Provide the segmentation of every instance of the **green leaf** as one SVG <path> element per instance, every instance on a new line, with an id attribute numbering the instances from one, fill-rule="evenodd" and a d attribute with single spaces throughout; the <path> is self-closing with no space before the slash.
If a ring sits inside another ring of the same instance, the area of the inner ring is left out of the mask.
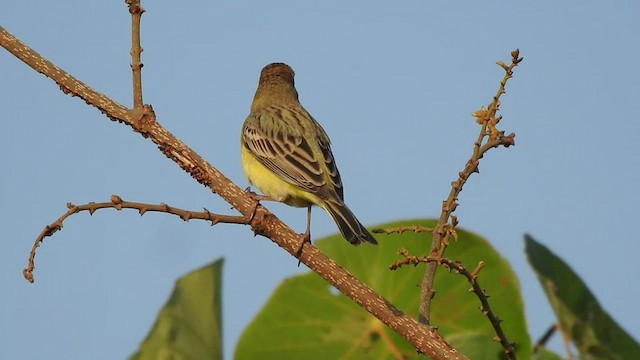
<path id="1" fill-rule="evenodd" d="M 343 295 L 338 293 L 316 274 L 311 272 L 285 280 L 276 290 L 261 311 L 242 334 L 235 350 L 235 359 L 332 359 L 417 358 L 414 347 Z M 376 235 L 380 245 L 376 246 L 365 244 L 357 247 L 351 246 L 338 235 L 313 242 L 325 253 L 400 309 L 417 318 L 420 285 L 425 269 L 424 263 L 416 267 L 409 265 L 395 271 L 389 271 L 389 265 L 399 259 L 397 249 L 404 247 L 413 255 L 421 256 L 429 253 L 430 234 L 409 232 L 402 235 Z M 479 310 L 479 301 L 474 294 L 467 291 L 471 285 L 463 277 L 440 267 L 435 280 L 436 295 L 432 307 L 432 322 L 447 339 L 459 340 L 460 350 L 472 359 L 481 358 L 501 359 L 503 351 L 499 344 L 492 340 L 495 334 L 488 321 Z M 504 320 L 503 327 L 509 340 L 517 343 L 517 354 L 531 354 L 531 346 L 526 326 L 518 282 L 508 263 L 497 254 L 487 241 L 474 234 L 459 229 L 460 240 L 451 243 L 445 254 L 448 258 L 459 260 L 472 271 L 481 259 L 486 265 L 480 273 L 479 282 L 491 297 L 489 302 L 497 315 Z M 379 226 L 385 228 L 412 225 L 434 226 L 434 221 L 417 220 L 392 223 Z M 480 358 L 488 351 L 494 356 Z M 291 263 L 294 267 L 297 261 L 292 258 Z"/>
<path id="2" fill-rule="evenodd" d="M 500 359 L 504 357 L 502 348 L 497 348 L 495 343 L 487 341 L 487 335 L 471 332 L 464 333 L 460 332 L 446 337 L 446 339 L 452 346 L 465 354 L 471 359 L 476 360 L 487 360 Z"/>
<path id="3" fill-rule="evenodd" d="M 601 307 L 597 300 L 577 274 L 573 272 L 569 266 L 545 247 L 528 235 L 525 235 L 526 252 L 530 263 L 536 273 L 559 321 L 561 329 L 574 343 L 583 358 L 610 359 L 640 359 L 640 345 L 629 336 Z"/>
<path id="4" fill-rule="evenodd" d="M 135 360 L 152 359 L 222 359 L 221 318 L 221 283 L 223 258 L 194 271 L 177 280 L 173 293 L 159 314 L 155 324 L 148 336 L 140 346 L 139 351 L 130 358 Z"/>

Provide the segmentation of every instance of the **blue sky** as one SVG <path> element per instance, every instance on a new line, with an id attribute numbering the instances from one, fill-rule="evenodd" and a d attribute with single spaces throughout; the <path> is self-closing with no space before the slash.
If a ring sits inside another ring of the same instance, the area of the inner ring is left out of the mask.
<path id="1" fill-rule="evenodd" d="M 142 25 L 144 101 L 153 105 L 160 122 L 241 187 L 247 186 L 239 162 L 239 129 L 248 112 L 260 69 L 270 62 L 283 61 L 295 68 L 301 101 L 329 133 L 345 186 L 346 201 L 363 223 L 370 225 L 397 219 L 437 216 L 450 184 L 467 159 L 478 129 L 470 114 L 490 101 L 503 74 L 494 61 L 509 61 L 509 52 L 518 47 L 525 58 L 503 96 L 501 128 L 516 133 L 516 147 L 489 152 L 460 197 L 459 226 L 485 236 L 511 263 L 521 280 L 531 335 L 536 340 L 553 321 L 553 314 L 524 256 L 522 235 L 526 232 L 551 248 L 578 272 L 611 315 L 635 338 L 640 339 L 640 314 L 637 310 L 640 245 L 635 234 L 640 207 L 640 140 L 639 6 L 637 2 L 596 3 L 544 1 L 526 4 L 461 2 L 441 4 L 410 1 L 390 7 L 388 2 L 369 2 L 366 6 L 341 2 L 216 3 L 195 1 L 187 4 L 146 2 Z M 47 240 L 37 256 L 36 284 L 29 284 L 20 276 L 33 240 L 43 227 L 64 213 L 66 202 L 106 201 L 114 193 L 128 200 L 231 213 L 229 206 L 176 167 L 148 141 L 76 99 L 62 94 L 50 80 L 36 73 L 5 51 L 0 49 L 0 167 L 1 225 L 3 232 L 0 255 L 0 359 L 111 359 L 129 356 L 144 337 L 179 276 L 219 257 L 225 257 L 224 300 L 225 354 L 230 355 L 239 335 L 281 279 L 303 271 L 294 259 L 264 238 L 254 238 L 249 227 L 180 221 L 162 214 L 139 216 L 133 211 L 73 215 L 63 230 Z M 123 2 L 13 2 L 4 4 L 0 24 L 37 51 L 84 82 L 122 104 L 130 106 L 130 18 Z M 304 229 L 305 211 L 271 203 L 268 207 L 299 232 Z M 316 210 L 311 233 L 318 237 L 337 232 L 328 215 Z"/>

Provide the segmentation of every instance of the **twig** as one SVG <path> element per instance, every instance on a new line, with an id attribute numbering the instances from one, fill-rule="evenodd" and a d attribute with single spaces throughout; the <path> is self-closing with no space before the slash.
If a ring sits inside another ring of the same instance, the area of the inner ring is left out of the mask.
<path id="1" fill-rule="evenodd" d="M 519 56 L 519 49 L 511 52 L 511 64 L 507 66 L 501 62 L 497 62 L 505 71 L 505 75 L 502 80 L 499 88 L 488 109 L 482 108 L 472 114 L 481 125 L 481 129 L 473 148 L 472 156 L 467 162 L 463 171 L 458 174 L 458 179 L 451 183 L 451 189 L 448 197 L 443 203 L 440 217 L 433 232 L 433 238 L 429 256 L 434 259 L 441 257 L 447 244 L 447 240 L 454 230 L 457 220 L 451 216 L 458 205 L 457 198 L 468 178 L 474 173 L 478 172 L 479 161 L 489 149 L 500 146 L 508 147 L 515 144 L 515 134 L 504 135 L 504 132 L 497 130 L 495 126 L 500 121 L 500 117 L 496 115 L 500 104 L 499 99 L 501 95 L 505 93 L 506 82 L 513 76 L 513 69 L 523 60 Z M 433 282 L 438 264 L 437 260 L 432 260 L 427 263 L 427 267 L 421 285 L 421 290 L 419 312 L 419 322 L 429 325 L 429 321 L 431 301 L 434 295 Z"/>
<path id="2" fill-rule="evenodd" d="M 481 303 L 480 310 L 489 320 L 496 334 L 494 340 L 499 341 L 509 359 L 515 359 L 514 344 L 509 342 L 500 324 L 503 321 L 495 315 L 492 310 L 488 301 L 489 296 L 481 287 L 477 279 L 480 271 L 484 266 L 484 262 L 480 261 L 474 270 L 470 272 L 458 261 L 453 261 L 447 258 L 426 256 L 421 257 L 409 255 L 407 249 L 400 249 L 397 253 L 403 257 L 388 267 L 392 270 L 395 270 L 402 266 L 410 264 L 416 266 L 421 263 L 436 263 L 446 268 L 453 269 L 459 274 L 465 277 L 472 286 L 469 291 L 474 293 Z"/>
<path id="3" fill-rule="evenodd" d="M 96 107 L 110 119 L 127 125 L 156 144 L 162 153 L 175 162 L 195 179 L 220 196 L 245 216 L 253 214 L 250 224 L 255 233 L 265 236 L 294 256 L 301 237 L 261 205 L 257 206 L 251 197 L 159 124 L 150 105 L 144 105 L 141 111 L 136 113 L 97 92 L 45 59 L 0 26 L 0 45 L 29 66 L 55 81 L 64 93 L 81 98 L 90 105 Z M 411 343 L 419 352 L 435 359 L 466 359 L 443 339 L 437 331 L 419 323 L 398 309 L 349 273 L 313 246 L 305 246 L 297 259 L 303 263 L 352 300 Z"/>
<path id="4" fill-rule="evenodd" d="M 143 51 L 140 45 L 140 27 L 141 17 L 145 10 L 140 5 L 140 0 L 125 0 L 132 18 L 132 43 L 131 54 L 132 60 L 131 67 L 132 71 L 133 93 L 133 108 L 136 109 L 143 107 L 142 84 L 141 69 L 143 65 L 141 62 L 141 52 Z"/>
<path id="5" fill-rule="evenodd" d="M 173 207 L 163 203 L 157 205 L 124 201 L 117 195 L 112 195 L 110 202 L 97 203 L 93 202 L 81 205 L 75 205 L 71 203 L 67 203 L 67 212 L 50 224 L 45 226 L 36 239 L 29 254 L 28 261 L 28 265 L 23 271 L 23 275 L 25 279 L 32 283 L 34 282 L 33 271 L 35 268 L 35 260 L 36 250 L 44 240 L 44 238 L 52 236 L 56 232 L 63 228 L 63 221 L 70 216 L 83 211 L 87 211 L 92 215 L 97 210 L 111 208 L 118 210 L 127 209 L 136 209 L 141 216 L 148 212 L 161 212 L 175 215 L 186 221 L 193 219 L 210 221 L 212 226 L 219 223 L 248 224 L 251 220 L 251 216 L 234 216 L 214 214 L 205 209 L 201 212 L 195 212 Z"/>
<path id="6" fill-rule="evenodd" d="M 554 322 L 547 330 L 543 335 L 536 343 L 533 349 L 533 354 L 536 354 L 539 350 L 541 348 L 545 346 L 548 341 L 558 329 L 558 324 Z"/>
<path id="7" fill-rule="evenodd" d="M 405 232 L 412 232 L 417 233 L 426 232 L 431 233 L 433 232 L 433 228 L 422 226 L 415 225 L 417 226 L 407 226 L 392 228 L 382 229 L 380 228 L 372 229 L 372 233 L 388 234 L 392 234 L 396 233 L 401 234 Z"/>

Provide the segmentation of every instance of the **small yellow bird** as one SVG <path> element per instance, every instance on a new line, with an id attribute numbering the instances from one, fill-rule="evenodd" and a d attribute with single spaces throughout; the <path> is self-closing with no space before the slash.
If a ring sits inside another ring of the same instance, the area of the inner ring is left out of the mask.
<path id="1" fill-rule="evenodd" d="M 251 113 L 244 122 L 241 139 L 241 158 L 244 172 L 250 183 L 256 186 L 265 196 L 258 196 L 257 199 L 279 201 L 295 207 L 307 207 L 307 226 L 300 247 L 310 239 L 310 228 L 311 206 L 316 205 L 327 211 L 335 222 L 344 238 L 355 245 L 365 242 L 377 244 L 376 240 L 357 219 L 344 203 L 342 182 L 331 150 L 329 137 L 323 129 L 309 113 L 300 104 L 294 82 L 294 70 L 284 63 L 272 63 L 262 69 L 257 90 L 251 108 Z"/>

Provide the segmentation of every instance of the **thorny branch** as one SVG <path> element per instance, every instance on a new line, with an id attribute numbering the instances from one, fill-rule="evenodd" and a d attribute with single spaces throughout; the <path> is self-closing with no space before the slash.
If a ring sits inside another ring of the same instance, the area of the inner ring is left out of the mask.
<path id="1" fill-rule="evenodd" d="M 504 131 L 500 131 L 496 127 L 502 117 L 496 115 L 500 105 L 500 96 L 505 93 L 506 82 L 513 76 L 513 69 L 524 59 L 519 56 L 519 49 L 511 52 L 511 64 L 508 66 L 501 62 L 497 63 L 506 71 L 498 90 L 488 108 L 483 107 L 472 114 L 481 127 L 478 137 L 474 145 L 472 155 L 456 180 L 451 183 L 451 189 L 448 197 L 443 203 L 440 217 L 433 232 L 433 238 L 429 257 L 436 258 L 441 257 L 450 237 L 455 237 L 455 228 L 458 219 L 452 215 L 458 205 L 457 201 L 458 196 L 467 180 L 472 174 L 478 172 L 479 161 L 489 149 L 501 146 L 508 147 L 515 144 L 515 134 L 504 135 Z M 433 287 L 433 282 L 438 264 L 436 261 L 429 261 L 421 285 L 421 301 L 419 309 L 419 322 L 429 325 L 431 300 L 435 294 Z"/>
<path id="2" fill-rule="evenodd" d="M 214 214 L 210 212 L 205 208 L 203 212 L 195 212 L 173 207 L 163 203 L 159 204 L 151 204 L 131 202 L 125 201 L 117 195 L 112 195 L 109 202 L 96 203 L 92 202 L 81 205 L 75 205 L 71 203 L 67 203 L 67 212 L 50 224 L 45 226 L 36 239 L 29 254 L 28 263 L 27 268 L 23 269 L 23 275 L 29 282 L 34 283 L 33 272 L 35 268 L 35 260 L 36 250 L 44 240 L 45 237 L 49 237 L 63 228 L 63 222 L 70 216 L 79 212 L 88 211 L 91 216 L 96 210 L 111 208 L 118 210 L 127 209 L 136 209 L 141 216 L 148 212 L 161 212 L 175 215 L 186 221 L 193 219 L 210 221 L 212 226 L 221 223 L 247 224 L 252 220 L 252 216 L 234 216 Z"/>

